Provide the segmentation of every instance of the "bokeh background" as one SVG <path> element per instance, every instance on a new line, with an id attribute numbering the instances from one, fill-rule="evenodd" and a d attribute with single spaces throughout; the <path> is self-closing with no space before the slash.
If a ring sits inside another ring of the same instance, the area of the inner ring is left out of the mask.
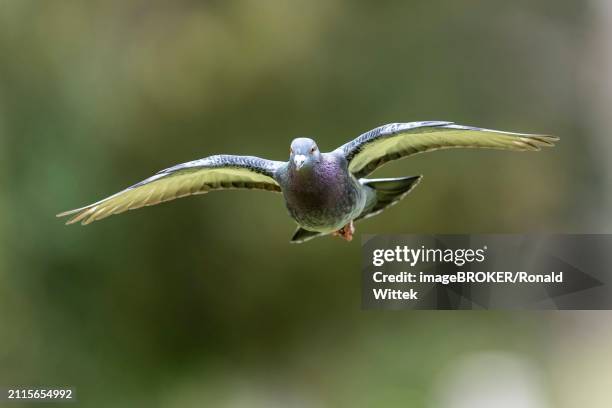
<path id="1" fill-rule="evenodd" d="M 512 131 L 555 134 L 563 138 L 558 147 L 538 153 L 442 151 L 385 166 L 376 176 L 425 175 L 423 182 L 402 204 L 359 225 L 358 233 L 576 232 L 606 233 L 611 231 L 612 177 L 612 1 L 498 0 L 372 2 L 348 0 L 304 1 L 66 1 L 4 0 L 0 2 L 0 347 L 0 386 L 67 386 L 76 388 L 80 407 L 336 407 L 549 407 L 608 406 L 612 381 L 612 314 L 605 312 L 380 312 L 360 310 L 360 245 L 326 237 L 301 246 L 287 243 L 294 229 L 279 195 L 262 192 L 222 192 L 182 200 L 113 217 L 87 227 L 66 227 L 53 214 L 97 200 L 171 165 L 218 153 L 247 154 L 281 160 L 287 158 L 289 142 L 296 136 L 313 136 L 326 151 L 380 124 L 399 121 L 443 120 Z"/>

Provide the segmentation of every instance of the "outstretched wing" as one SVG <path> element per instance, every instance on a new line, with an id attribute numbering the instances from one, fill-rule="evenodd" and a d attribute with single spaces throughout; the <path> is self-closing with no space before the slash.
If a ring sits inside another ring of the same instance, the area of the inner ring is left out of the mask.
<path id="1" fill-rule="evenodd" d="M 159 172 L 152 176 L 105 199 L 81 208 L 61 213 L 56 216 L 60 217 L 74 215 L 66 224 L 71 224 L 80 221 L 84 225 L 124 211 L 152 205 L 190 195 L 201 194 L 214 190 L 227 189 L 256 189 L 280 192 L 280 187 L 274 179 L 274 172 L 285 163 L 267 160 L 256 157 L 225 155 L 217 155 L 177 165 Z"/>
<path id="2" fill-rule="evenodd" d="M 451 122 L 433 121 L 427 122 L 395 123 L 378 127 L 339 147 L 336 152 L 342 154 L 349 163 L 349 171 L 357 178 L 364 177 L 382 165 L 392 160 L 403 158 L 414 154 L 448 148 L 483 148 L 522 151 L 536 151 L 545 146 L 553 146 L 553 142 L 559 139 L 553 136 L 513 133 L 466 126 L 457 125 Z"/>

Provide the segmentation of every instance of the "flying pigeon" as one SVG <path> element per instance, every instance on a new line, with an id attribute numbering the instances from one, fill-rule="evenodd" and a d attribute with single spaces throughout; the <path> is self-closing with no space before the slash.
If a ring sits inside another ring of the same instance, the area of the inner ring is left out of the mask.
<path id="1" fill-rule="evenodd" d="M 364 177 L 388 162 L 420 153 L 449 148 L 483 148 L 522 151 L 537 151 L 542 147 L 553 146 L 558 137 L 513 133 L 460 125 L 443 121 L 418 122 L 386 124 L 369 131 L 328 153 L 321 152 L 313 139 L 296 137 L 291 143 L 289 161 L 273 161 L 251 156 L 216 155 L 177 165 L 161 171 L 150 177 L 109 197 L 84 207 L 61 213 L 58 217 L 72 215 L 67 224 L 80 222 L 84 225 L 124 211 L 152 205 L 190 195 L 203 194 L 211 191 L 229 189 L 256 189 L 282 193 L 289 214 L 299 225 L 290 242 L 299 243 L 331 233 L 350 242 L 354 233 L 354 222 L 376 215 L 403 199 L 419 182 L 422 176 L 370 179 Z"/>

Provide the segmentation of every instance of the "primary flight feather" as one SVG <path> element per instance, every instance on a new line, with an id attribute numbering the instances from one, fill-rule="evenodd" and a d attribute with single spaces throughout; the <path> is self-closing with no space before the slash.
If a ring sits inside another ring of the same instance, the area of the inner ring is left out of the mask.
<path id="1" fill-rule="evenodd" d="M 107 198 L 81 208 L 61 213 L 57 217 L 72 215 L 67 224 L 80 222 L 85 225 L 114 214 L 187 196 L 225 189 L 257 189 L 282 193 L 289 213 L 299 226 L 290 242 L 302 242 L 315 237 L 331 233 L 350 241 L 354 232 L 353 222 L 379 213 L 402 199 L 419 183 L 421 176 L 380 179 L 367 179 L 363 178 L 387 162 L 420 153 L 447 148 L 481 148 L 523 151 L 536 151 L 543 147 L 552 146 L 559 138 L 553 136 L 522 134 L 458 125 L 451 122 L 430 121 L 390 124 L 378 127 L 328 153 L 321 153 L 313 139 L 299 138 L 292 140 L 289 162 L 273 161 L 250 156 L 217 155 L 177 165 L 161 171 L 150 177 Z"/>

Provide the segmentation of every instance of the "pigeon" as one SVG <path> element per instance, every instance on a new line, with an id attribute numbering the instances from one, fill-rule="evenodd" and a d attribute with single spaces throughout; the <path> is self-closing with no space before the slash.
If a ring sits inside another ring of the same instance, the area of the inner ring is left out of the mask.
<path id="1" fill-rule="evenodd" d="M 350 242 L 353 237 L 355 222 L 378 214 L 401 200 L 417 186 L 423 176 L 369 179 L 365 177 L 388 162 L 421 153 L 448 148 L 484 148 L 517 151 L 538 151 L 542 147 L 553 146 L 559 139 L 553 136 L 514 133 L 461 125 L 444 121 L 425 121 L 382 125 L 369 131 L 330 152 L 322 153 L 313 139 L 300 137 L 292 140 L 289 161 L 274 161 L 252 156 L 215 155 L 167 168 L 144 180 L 106 198 L 84 207 L 60 213 L 58 217 L 72 215 L 66 224 L 80 222 L 84 225 L 125 211 L 153 205 L 182 197 L 229 189 L 249 189 L 270 191 L 282 194 L 289 214 L 298 226 L 290 242 L 299 243 L 318 237 L 331 234 Z"/>

